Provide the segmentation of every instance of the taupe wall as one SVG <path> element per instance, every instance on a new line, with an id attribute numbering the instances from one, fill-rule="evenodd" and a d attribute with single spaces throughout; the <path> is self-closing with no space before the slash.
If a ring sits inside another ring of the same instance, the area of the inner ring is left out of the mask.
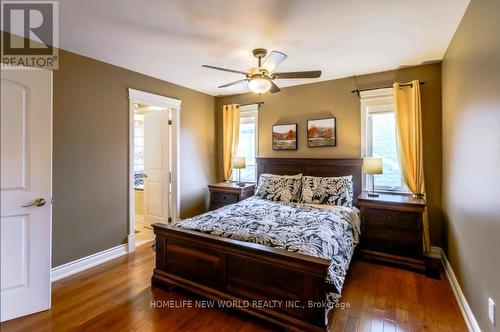
<path id="1" fill-rule="evenodd" d="M 446 53 L 443 62 L 443 191 L 448 258 L 471 308 L 483 331 L 500 331 L 500 177 L 499 173 L 500 157 L 500 2 L 496 0 L 472 0 Z M 496 312 L 496 329 L 488 320 L 487 297 L 493 297 L 497 305 Z"/>
<path id="2" fill-rule="evenodd" d="M 421 91 L 423 114 L 424 148 L 424 163 L 427 187 L 431 237 L 432 245 L 441 245 L 441 67 L 439 63 L 367 75 L 357 77 L 355 81 L 352 77 L 286 88 L 278 94 L 265 94 L 260 97 L 254 94 L 246 94 L 220 97 L 216 99 L 218 122 L 219 161 L 222 159 L 220 147 L 222 143 L 221 128 L 221 113 L 222 105 L 232 103 L 245 103 L 259 100 L 264 102 L 259 111 L 259 156 L 268 157 L 356 157 L 361 156 L 360 105 L 358 96 L 350 92 L 357 87 L 364 88 L 392 85 L 394 81 L 405 82 L 417 79 L 426 82 Z M 308 148 L 306 142 L 306 120 L 331 115 L 336 116 L 337 126 L 337 147 Z M 298 139 L 299 143 L 297 151 L 273 151 L 271 143 L 271 130 L 274 123 L 298 123 Z M 218 176 L 222 178 L 220 170 Z"/>
<path id="3" fill-rule="evenodd" d="M 54 71 L 54 170 L 53 189 L 54 195 L 53 218 L 53 267 L 124 243 L 128 232 L 128 114 L 129 110 L 128 87 L 182 100 L 180 146 L 181 177 L 180 181 L 181 217 L 191 216 L 205 210 L 208 196 L 206 185 L 216 180 L 214 97 L 118 67 L 68 52 L 60 51 L 59 70 Z"/>

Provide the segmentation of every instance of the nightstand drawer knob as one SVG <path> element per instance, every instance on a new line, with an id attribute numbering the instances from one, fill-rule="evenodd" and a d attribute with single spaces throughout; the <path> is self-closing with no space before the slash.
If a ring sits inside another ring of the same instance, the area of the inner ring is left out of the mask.
<path id="1" fill-rule="evenodd" d="M 394 219 L 393 218 L 393 216 L 391 215 L 387 215 L 387 218 L 390 220 Z"/>

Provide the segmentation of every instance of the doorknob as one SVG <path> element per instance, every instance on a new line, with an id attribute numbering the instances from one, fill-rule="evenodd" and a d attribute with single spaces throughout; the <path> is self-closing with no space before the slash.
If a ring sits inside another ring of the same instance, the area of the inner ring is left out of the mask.
<path id="1" fill-rule="evenodd" d="M 144 174 L 144 178 L 147 178 L 148 177 L 147 174 Z"/>
<path id="2" fill-rule="evenodd" d="M 28 207 L 35 206 L 40 207 L 44 205 L 45 205 L 46 202 L 45 199 L 41 198 L 37 198 L 31 203 L 26 205 L 22 205 L 22 207 Z"/>

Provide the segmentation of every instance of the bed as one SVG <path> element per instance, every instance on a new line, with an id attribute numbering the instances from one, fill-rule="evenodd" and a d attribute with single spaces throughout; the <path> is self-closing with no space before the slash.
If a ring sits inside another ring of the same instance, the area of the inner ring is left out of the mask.
<path id="1" fill-rule="evenodd" d="M 259 198 L 250 198 L 241 202 L 185 220 L 175 225 L 153 224 L 156 237 L 156 266 L 153 273 L 152 284 L 160 287 L 177 286 L 215 300 L 231 301 L 231 307 L 294 330 L 324 331 L 326 327 L 325 313 L 334 306 L 340 294 L 347 270 L 358 236 L 353 209 L 341 208 L 325 208 L 294 203 L 278 203 Z M 326 177 L 352 175 L 354 199 L 361 193 L 361 159 L 355 158 L 313 159 L 293 158 L 257 158 L 257 174 L 267 173 L 287 175 L 298 174 Z"/>

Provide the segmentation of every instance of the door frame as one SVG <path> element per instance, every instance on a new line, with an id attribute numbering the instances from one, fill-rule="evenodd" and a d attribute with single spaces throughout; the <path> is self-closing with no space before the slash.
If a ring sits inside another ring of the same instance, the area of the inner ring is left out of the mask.
<path id="1" fill-rule="evenodd" d="M 180 148 L 179 142 L 180 128 L 180 118 L 181 100 L 129 88 L 128 90 L 129 102 L 129 147 L 128 156 L 129 176 L 128 193 L 129 201 L 128 222 L 129 224 L 127 242 L 128 252 L 135 252 L 135 220 L 134 173 L 134 161 L 133 157 L 134 145 L 134 116 L 135 104 L 138 103 L 163 107 L 171 111 L 171 140 L 170 157 L 171 189 L 169 206 L 170 208 L 170 215 L 174 224 L 179 218 L 180 202 L 179 192 L 180 192 L 179 174 L 180 170 L 179 164 Z"/>

